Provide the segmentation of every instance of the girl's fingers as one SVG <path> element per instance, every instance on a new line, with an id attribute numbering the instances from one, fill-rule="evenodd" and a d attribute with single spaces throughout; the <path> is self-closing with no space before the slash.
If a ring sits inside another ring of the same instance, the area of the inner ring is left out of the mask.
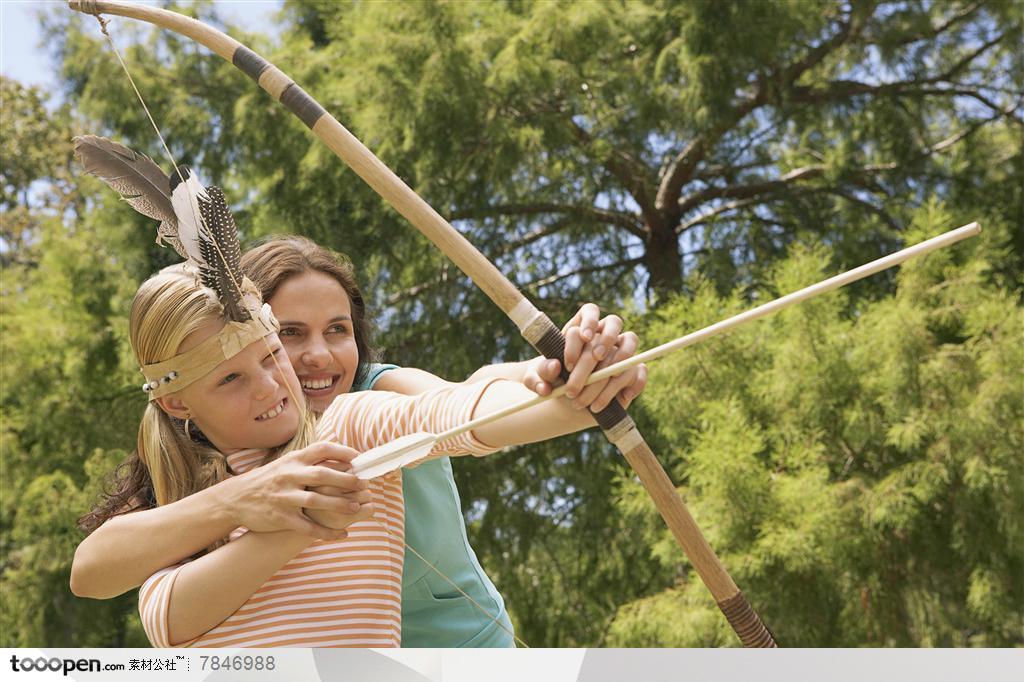
<path id="1" fill-rule="evenodd" d="M 618 397 L 623 406 L 628 407 L 632 401 L 642 393 L 646 386 L 648 375 L 648 367 L 644 364 L 640 364 L 635 369 L 637 372 L 637 377 L 633 384 L 622 391 Z"/>
<path id="2" fill-rule="evenodd" d="M 605 384 L 600 392 L 591 403 L 590 408 L 593 412 L 598 412 L 605 408 L 621 391 L 632 383 L 633 379 L 630 371 L 612 378 Z"/>
<path id="3" fill-rule="evenodd" d="M 531 390 L 542 396 L 549 394 L 558 379 L 561 365 L 557 360 L 539 357 L 529 363 L 523 378 L 523 384 Z"/>
<path id="4" fill-rule="evenodd" d="M 347 531 L 334 529 L 319 524 L 311 520 L 301 512 L 294 515 L 290 515 L 288 519 L 288 529 L 299 534 L 316 539 L 328 541 L 342 539 L 348 535 Z"/>
<path id="5" fill-rule="evenodd" d="M 610 380 L 606 379 L 587 386 L 586 385 L 576 398 L 571 401 L 575 409 L 591 408 L 594 412 L 593 404 L 594 400 L 598 397 L 607 385 Z"/>

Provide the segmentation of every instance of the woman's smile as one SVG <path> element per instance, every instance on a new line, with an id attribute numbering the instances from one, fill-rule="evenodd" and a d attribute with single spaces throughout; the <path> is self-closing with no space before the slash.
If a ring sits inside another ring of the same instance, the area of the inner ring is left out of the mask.
<path id="1" fill-rule="evenodd" d="M 340 374 L 331 374 L 327 375 L 305 375 L 298 377 L 304 393 L 308 398 L 320 398 L 332 395 L 342 375 Z"/>

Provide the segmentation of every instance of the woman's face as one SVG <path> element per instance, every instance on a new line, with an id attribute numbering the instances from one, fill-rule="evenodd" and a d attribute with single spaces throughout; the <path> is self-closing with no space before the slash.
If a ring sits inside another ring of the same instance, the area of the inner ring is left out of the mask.
<path id="1" fill-rule="evenodd" d="M 299 429 L 301 407 L 292 399 L 302 400 L 299 384 L 277 335 L 270 334 L 252 343 L 235 356 L 221 363 L 211 372 L 178 392 L 160 399 L 166 407 L 181 407 L 191 414 L 191 419 L 216 448 L 225 454 L 245 448 L 274 448 L 291 440 Z M 224 323 L 215 322 L 188 335 L 179 350 L 186 351 L 219 331 Z"/>
<path id="2" fill-rule="evenodd" d="M 338 395 L 348 392 L 351 388 L 359 362 L 349 297 L 336 279 L 319 271 L 310 271 L 291 277 L 279 286 L 269 302 L 281 325 L 280 336 L 309 405 L 315 412 L 322 413 Z"/>

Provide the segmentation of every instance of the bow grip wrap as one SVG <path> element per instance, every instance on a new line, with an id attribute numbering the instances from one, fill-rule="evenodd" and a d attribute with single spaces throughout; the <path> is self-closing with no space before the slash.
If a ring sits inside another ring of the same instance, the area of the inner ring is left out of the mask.
<path id="1" fill-rule="evenodd" d="M 750 648 L 778 648 L 774 638 L 740 590 L 733 597 L 716 602 L 720 609 L 745 647 Z"/>

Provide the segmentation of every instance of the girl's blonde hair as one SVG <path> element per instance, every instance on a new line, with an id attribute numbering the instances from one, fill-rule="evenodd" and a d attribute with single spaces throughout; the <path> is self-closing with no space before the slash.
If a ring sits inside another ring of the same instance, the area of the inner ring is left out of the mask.
<path id="1" fill-rule="evenodd" d="M 114 515 L 128 511 L 168 504 L 216 484 L 228 477 L 226 458 L 199 433 L 186 434 L 183 421 L 170 416 L 154 401 L 149 401 L 139 427 L 136 452 L 117 469 L 114 487 L 99 506 L 80 520 L 79 525 L 90 532 Z M 165 269 L 142 284 L 132 303 L 129 323 L 131 348 L 139 365 L 154 364 L 174 357 L 189 334 L 214 321 L 223 320 L 223 309 L 213 291 L 201 285 L 193 270 L 178 264 Z M 313 441 L 313 416 L 304 409 L 298 430 L 290 441 L 270 451 L 264 461 L 270 461 L 292 450 L 304 447 Z M 295 396 L 299 405 L 303 405 L 301 396 Z"/>

